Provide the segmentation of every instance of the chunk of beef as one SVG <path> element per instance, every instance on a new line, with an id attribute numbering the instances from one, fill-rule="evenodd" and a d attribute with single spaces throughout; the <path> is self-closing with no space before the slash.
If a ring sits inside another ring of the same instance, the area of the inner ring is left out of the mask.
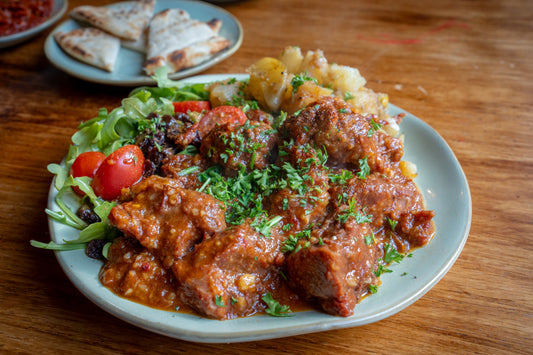
<path id="1" fill-rule="evenodd" d="M 161 167 L 161 176 L 168 177 L 181 182 L 183 188 L 190 189 L 198 189 L 201 185 L 198 179 L 198 174 L 206 170 L 209 162 L 200 155 L 198 154 L 193 155 L 183 154 L 177 154 L 169 157 Z M 188 173 L 184 173 L 185 169 L 193 168 L 198 167 L 198 169 Z"/>
<path id="2" fill-rule="evenodd" d="M 297 232 L 320 220 L 325 216 L 330 197 L 328 192 L 329 186 L 328 170 L 324 167 L 325 157 L 324 152 L 308 145 L 298 146 L 285 141 L 280 145 L 278 166 L 281 166 L 280 170 L 281 176 L 286 178 L 288 182 L 287 186 L 276 191 L 266 197 L 264 205 L 270 216 L 276 215 L 284 217 L 284 224 L 292 224 L 291 232 Z"/>
<path id="3" fill-rule="evenodd" d="M 332 166 L 347 167 L 354 169 L 359 169 L 359 160 L 366 157 L 371 170 L 383 173 L 387 172 L 391 162 L 398 162 L 403 154 L 403 145 L 400 140 L 381 132 L 375 132 L 370 123 L 374 116 L 365 116 L 355 113 L 350 105 L 339 99 L 326 96 L 311 104 L 297 115 L 289 117 L 283 124 L 283 130 L 300 145 L 311 144 L 320 148 L 325 147 L 328 154 L 328 161 Z"/>
<path id="4" fill-rule="evenodd" d="M 401 241 L 397 242 L 397 248 L 401 251 L 409 249 L 404 246 L 406 240 L 410 246 L 418 247 L 425 245 L 430 241 L 435 232 L 435 227 L 433 221 L 433 217 L 436 215 L 434 211 L 421 210 L 401 214 L 397 225 L 394 229 L 393 232 L 400 237 Z M 403 244 L 403 248 L 399 246 Z"/>
<path id="5" fill-rule="evenodd" d="M 427 244 L 434 233 L 434 227 L 431 220 L 434 215 L 433 211 L 425 211 L 423 198 L 413 181 L 405 177 L 400 173 L 390 176 L 374 173 L 363 179 L 356 177 L 352 178 L 345 185 L 337 185 L 330 190 L 333 202 L 338 209 L 341 205 L 345 205 L 351 200 L 356 201 L 357 210 L 364 209 L 365 213 L 372 216 L 372 225 L 376 230 L 384 226 L 392 230 L 389 220 L 399 222 L 393 230 L 402 241 L 396 245 L 400 251 L 409 250 L 410 246 L 421 246 Z"/>
<path id="6" fill-rule="evenodd" d="M 206 236 L 222 230 L 226 228 L 223 203 L 206 194 L 181 188 L 179 181 L 152 175 L 130 188 L 129 196 L 131 200 L 115 206 L 111 211 L 109 217 L 109 222 L 120 230 L 127 236 L 138 239 L 143 246 L 160 257 L 163 263 L 164 267 L 168 268 L 176 260 L 188 253 Z"/>
<path id="7" fill-rule="evenodd" d="M 283 255 L 280 251 L 280 241 L 278 235 L 274 233 L 270 238 L 262 237 L 248 222 L 241 225 L 229 228 L 206 239 L 196 246 L 194 251 L 174 263 L 172 269 L 179 283 L 179 294 L 183 302 L 204 316 L 217 319 L 230 319 L 250 315 L 264 309 L 265 305 L 261 299 L 266 293 L 278 287 L 282 282 L 279 272 L 280 266 L 283 262 Z"/>
<path id="8" fill-rule="evenodd" d="M 283 216 L 285 225 L 289 224 L 293 226 L 289 229 L 293 232 L 299 231 L 320 220 L 325 216 L 330 197 L 328 190 L 329 186 L 327 172 L 321 166 L 312 165 L 309 169 L 299 173 L 293 168 L 285 167 L 292 176 L 294 187 L 289 186 L 274 192 L 265 198 L 264 205 L 270 216 Z"/>
<path id="9" fill-rule="evenodd" d="M 226 175 L 233 176 L 244 166 L 248 172 L 254 169 L 264 169 L 271 161 L 271 157 L 270 153 L 277 143 L 278 136 L 276 131 L 268 124 L 260 122 L 251 122 L 243 125 L 228 124 L 215 127 L 205 138 L 202 142 L 200 149 L 201 154 L 205 156 L 214 164 L 220 164 L 224 166 Z"/>
<path id="10" fill-rule="evenodd" d="M 332 219 L 325 223 L 323 228 L 312 231 L 310 240 L 300 240 L 300 248 L 296 248 L 286 259 L 286 265 L 289 283 L 293 289 L 305 297 L 318 302 L 325 312 L 333 315 L 344 316 L 352 315 L 356 304 L 367 291 L 369 285 L 376 282 L 375 276 L 371 271 L 377 267 L 377 262 L 379 251 L 374 244 L 366 245 L 364 235 L 371 235 L 371 228 L 366 224 L 358 224 L 353 218 L 349 218 L 346 223 L 342 224 Z"/>
<path id="11" fill-rule="evenodd" d="M 101 270 L 99 276 L 101 283 L 112 290 L 116 293 L 131 300 L 153 307 L 168 309 L 174 309 L 178 300 L 175 291 L 176 287 L 175 280 L 172 273 L 163 268 L 158 258 L 139 244 L 137 240 L 130 238 L 121 237 L 114 240 L 109 249 L 107 262 Z"/>

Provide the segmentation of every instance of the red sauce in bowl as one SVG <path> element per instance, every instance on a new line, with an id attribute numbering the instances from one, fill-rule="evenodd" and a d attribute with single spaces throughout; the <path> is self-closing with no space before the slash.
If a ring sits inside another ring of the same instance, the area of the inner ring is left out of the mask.
<path id="1" fill-rule="evenodd" d="M 53 4 L 53 0 L 0 0 L 0 36 L 6 36 L 25 31 L 42 23 L 49 17 L 52 11 Z"/>

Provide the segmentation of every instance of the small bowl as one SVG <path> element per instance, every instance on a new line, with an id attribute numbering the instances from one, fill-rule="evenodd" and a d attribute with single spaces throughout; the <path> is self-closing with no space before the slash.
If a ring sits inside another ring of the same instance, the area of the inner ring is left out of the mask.
<path id="1" fill-rule="evenodd" d="M 5 36 L 0 37 L 0 48 L 5 48 L 22 42 L 29 39 L 43 31 L 55 23 L 63 16 L 66 11 L 68 7 L 68 0 L 54 0 L 53 7 L 50 16 L 47 20 L 40 24 L 34 27 L 28 29 L 22 32 L 16 33 L 11 35 Z"/>

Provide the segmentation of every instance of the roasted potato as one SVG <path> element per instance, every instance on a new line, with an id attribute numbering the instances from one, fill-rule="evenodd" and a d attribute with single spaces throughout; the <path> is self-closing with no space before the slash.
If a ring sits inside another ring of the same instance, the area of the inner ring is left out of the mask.
<path id="1" fill-rule="evenodd" d="M 290 97 L 292 88 L 291 83 L 291 79 L 286 67 L 280 60 L 274 58 L 266 57 L 253 64 L 248 70 L 250 76 L 248 89 L 251 94 L 263 108 L 272 111 L 277 111 L 280 107 L 283 101 Z"/>
<path id="2" fill-rule="evenodd" d="M 242 82 L 231 80 L 232 79 L 213 83 L 209 88 L 210 92 L 209 100 L 212 107 L 227 105 L 233 102 L 234 98 L 239 97 L 240 89 Z"/>

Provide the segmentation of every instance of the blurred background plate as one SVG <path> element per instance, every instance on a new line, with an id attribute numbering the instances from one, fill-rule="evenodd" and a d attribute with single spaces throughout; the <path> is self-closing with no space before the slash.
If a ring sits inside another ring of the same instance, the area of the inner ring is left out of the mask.
<path id="1" fill-rule="evenodd" d="M 145 54 L 121 47 L 113 73 L 111 73 L 76 60 L 64 52 L 58 45 L 52 36 L 58 31 L 71 31 L 82 26 L 70 18 L 56 27 L 46 40 L 45 45 L 45 53 L 50 62 L 59 69 L 73 76 L 87 81 L 110 85 L 127 86 L 154 85 L 155 81 L 143 72 L 143 66 L 145 59 Z M 201 72 L 231 56 L 241 45 L 243 37 L 242 25 L 232 14 L 221 8 L 204 2 L 185 0 L 157 0 L 154 9 L 154 14 L 169 8 L 177 8 L 185 10 L 189 13 L 192 19 L 203 21 L 208 21 L 214 18 L 222 19 L 222 27 L 219 34 L 230 41 L 230 47 L 213 56 L 208 60 L 198 65 L 169 75 L 170 79 L 180 79 Z M 116 2 L 109 7 L 118 6 Z"/>
<path id="2" fill-rule="evenodd" d="M 34 36 L 40 33 L 55 23 L 63 16 L 66 11 L 68 7 L 68 0 L 54 0 L 52 11 L 50 17 L 45 21 L 37 26 L 31 28 L 22 32 L 21 32 L 7 36 L 0 37 L 0 48 L 5 48 L 22 42 L 28 40 Z"/>

